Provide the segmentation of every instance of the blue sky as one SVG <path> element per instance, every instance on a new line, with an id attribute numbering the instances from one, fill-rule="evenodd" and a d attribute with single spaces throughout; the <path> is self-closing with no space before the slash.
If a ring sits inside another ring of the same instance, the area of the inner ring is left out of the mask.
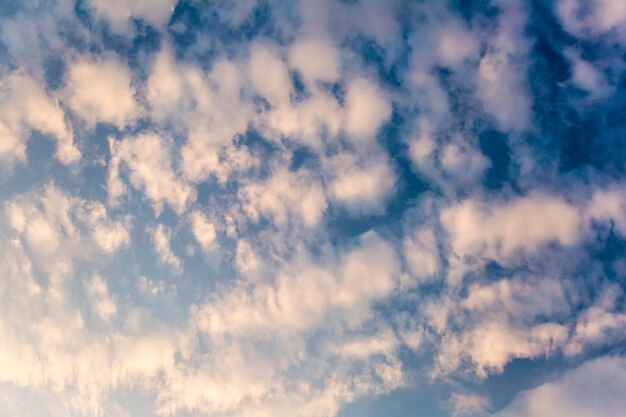
<path id="1" fill-rule="evenodd" d="M 626 122 L 626 4 L 619 0 L 468 1 L 296 0 L 179 1 L 173 0 L 49 0 L 16 2 L 0 0 L 0 416 L 4 416 L 427 417 L 535 417 L 622 416 L 626 407 L 626 296 Z"/>

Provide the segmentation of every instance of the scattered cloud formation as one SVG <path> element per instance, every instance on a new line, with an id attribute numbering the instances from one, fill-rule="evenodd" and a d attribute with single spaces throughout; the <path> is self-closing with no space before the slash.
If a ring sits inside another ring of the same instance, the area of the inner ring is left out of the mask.
<path id="1" fill-rule="evenodd" d="M 480 2 L 380 0 L 240 0 L 78 1 L 19 1 L 0 5 L 0 409 L 9 416 L 216 416 L 372 417 L 393 415 L 533 417 L 623 414 L 626 248 L 624 137 L 626 6 L 616 0 L 534 2 L 490 0 Z"/>

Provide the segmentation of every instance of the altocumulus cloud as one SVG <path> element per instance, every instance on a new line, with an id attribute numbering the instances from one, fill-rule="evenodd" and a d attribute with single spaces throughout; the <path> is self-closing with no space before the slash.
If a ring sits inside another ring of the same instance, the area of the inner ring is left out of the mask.
<path id="1" fill-rule="evenodd" d="M 626 103 L 626 8 L 622 0 L 486 1 L 324 0 L 133 0 L 48 0 L 0 3 L 0 414 L 8 416 L 216 416 L 220 417 L 481 416 L 513 417 L 623 415 L 626 386 L 626 257 L 626 176 L 623 110 Z"/>

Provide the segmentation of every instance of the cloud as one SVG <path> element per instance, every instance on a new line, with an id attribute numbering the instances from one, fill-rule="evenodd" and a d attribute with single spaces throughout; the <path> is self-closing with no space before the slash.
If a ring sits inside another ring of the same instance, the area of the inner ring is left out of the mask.
<path id="1" fill-rule="evenodd" d="M 117 219 L 113 218 L 102 204 L 96 201 L 89 201 L 70 195 L 64 190 L 49 182 L 40 192 L 20 195 L 5 203 L 5 213 L 9 225 L 24 241 L 35 255 L 41 256 L 44 264 L 54 260 L 62 262 L 64 257 L 81 258 L 95 252 L 111 254 L 130 243 L 130 220 L 124 217 Z"/>
<path id="2" fill-rule="evenodd" d="M 555 4 L 555 11 L 565 29 L 569 32 L 579 37 L 585 38 L 596 37 L 612 30 L 620 34 L 615 38 L 618 42 L 622 40 L 626 29 L 626 7 L 621 3 L 617 1 L 607 0 L 594 0 L 587 3 L 576 0 L 561 0 Z"/>
<path id="3" fill-rule="evenodd" d="M 489 400 L 486 398 L 478 395 L 459 393 L 453 393 L 450 399 L 450 403 L 452 410 L 452 417 L 467 416 L 474 416 L 487 415 L 486 411 L 489 407 Z"/>
<path id="4" fill-rule="evenodd" d="M 339 79 L 341 61 L 338 49 L 330 40 L 318 37 L 308 36 L 297 40 L 292 46 L 289 52 L 289 58 L 290 66 L 299 71 L 307 82 L 313 86 L 319 81 L 328 82 L 333 82 Z"/>
<path id="5" fill-rule="evenodd" d="M 141 111 L 139 104 L 135 98 L 135 93 L 131 79 L 132 75 L 128 67 L 117 58 L 111 57 L 95 59 L 87 57 L 79 57 L 69 63 L 67 70 L 65 92 L 70 107 L 89 127 L 93 128 L 99 123 L 111 123 L 121 130 L 133 124 L 139 116 Z"/>
<path id="6" fill-rule="evenodd" d="M 122 163 L 128 168 L 130 184 L 136 189 L 143 191 L 152 204 L 155 212 L 160 213 L 163 208 L 163 203 L 167 202 L 174 211 L 179 214 L 185 210 L 188 204 L 195 200 L 196 196 L 195 190 L 176 174 L 172 167 L 172 162 L 169 150 L 170 142 L 154 133 L 145 133 L 134 137 L 129 137 L 122 140 L 110 143 L 112 153 L 110 162 L 112 167 Z M 114 199 L 118 198 L 123 189 L 119 184 L 118 175 L 112 169 L 109 173 L 109 198 Z"/>
<path id="7" fill-rule="evenodd" d="M 239 191 L 239 200 L 246 215 L 254 222 L 258 222 L 262 216 L 270 218 L 277 227 L 285 227 L 290 220 L 300 223 L 310 228 L 315 227 L 321 220 L 328 203 L 320 181 L 311 173 L 301 169 L 295 172 L 282 169 L 274 174 L 264 183 L 252 182 L 244 183 Z"/>
<path id="8" fill-rule="evenodd" d="M 329 260 L 329 264 L 319 266 L 307 260 L 303 260 L 293 266 L 285 268 L 277 272 L 275 282 L 263 284 L 257 288 L 250 288 L 243 282 L 232 289 L 215 303 L 205 305 L 201 311 L 201 327 L 210 334 L 229 334 L 240 335 L 249 332 L 278 332 L 299 331 L 317 326 L 321 320 L 331 313 L 356 324 L 366 319 L 369 315 L 368 307 L 370 302 L 387 296 L 394 290 L 399 273 L 396 255 L 391 246 L 373 233 L 364 237 L 359 247 L 342 255 L 336 264 Z M 242 266 L 249 268 L 251 256 L 245 256 L 246 262 L 241 262 Z M 375 265 L 368 259 L 375 254 L 377 261 Z"/>
<path id="9" fill-rule="evenodd" d="M 139 0 L 128 2 L 121 0 L 108 1 L 100 0 L 89 0 L 88 4 L 94 12 L 96 17 L 105 21 L 111 31 L 123 35 L 131 35 L 134 31 L 134 19 L 141 19 L 148 23 L 157 27 L 163 26 L 168 20 L 176 4 L 175 0 L 159 0 L 155 1 Z"/>
<path id="10" fill-rule="evenodd" d="M 283 57 L 278 53 L 276 49 L 270 45 L 259 43 L 255 43 L 250 48 L 250 58 L 248 70 L 248 75 L 254 89 L 273 106 L 288 105 L 292 91 L 292 84 L 286 64 Z"/>
<path id="11" fill-rule="evenodd" d="M 383 213 L 387 201 L 394 193 L 396 181 L 396 174 L 387 160 L 380 157 L 373 157 L 360 161 L 353 155 L 347 153 L 337 156 L 329 161 L 332 168 L 335 173 L 334 179 L 330 185 L 331 196 L 350 211 L 354 213 Z"/>
<path id="12" fill-rule="evenodd" d="M 194 237 L 203 250 L 206 251 L 213 247 L 216 242 L 216 230 L 215 225 L 208 221 L 204 214 L 199 211 L 193 211 L 190 215 L 191 225 L 191 229 Z"/>
<path id="13" fill-rule="evenodd" d="M 626 386 L 626 361 L 621 357 L 612 357 L 608 356 L 589 361 L 577 368 L 566 373 L 561 377 L 521 394 L 508 406 L 493 415 L 495 417 L 536 417 L 548 415 L 556 417 L 568 416 L 579 417 L 598 414 L 608 417 L 616 417 L 622 415 L 626 402 L 622 394 Z"/>
<path id="14" fill-rule="evenodd" d="M 375 142 L 377 132 L 381 127 L 391 116 L 391 106 L 388 100 L 378 86 L 364 78 L 356 78 L 348 82 L 346 94 L 346 116 L 345 129 L 347 134 L 358 144 L 362 144 L 366 145 Z"/>
<path id="15" fill-rule="evenodd" d="M 5 159 L 26 161 L 26 143 L 32 131 L 36 130 L 53 137 L 57 144 L 55 156 L 61 163 L 67 164 L 78 160 L 81 154 L 75 145 L 72 130 L 66 123 L 64 113 L 57 100 L 49 95 L 37 80 L 21 70 L 4 77 L 1 82 L 0 101 L 0 133 L 2 137 L 0 144 L 0 158 Z"/>
<path id="16" fill-rule="evenodd" d="M 443 210 L 440 216 L 441 222 L 450 236 L 452 251 L 461 258 L 468 256 L 475 256 L 504 261 L 510 260 L 523 252 L 531 254 L 536 252 L 542 247 L 553 242 L 566 246 L 572 245 L 577 242 L 583 226 L 583 216 L 579 209 L 562 198 L 538 192 L 534 192 L 526 196 L 517 198 L 505 203 L 491 205 L 471 200 L 463 201 Z"/>
<path id="17" fill-rule="evenodd" d="M 532 358 L 549 355 L 564 347 L 568 341 L 569 328 L 558 322 L 558 318 L 570 312 L 570 307 L 566 298 L 566 286 L 557 280 L 540 277 L 503 279 L 497 282 L 483 285 L 475 283 L 469 286 L 466 296 L 460 299 L 451 298 L 449 305 L 432 304 L 427 307 L 426 314 L 431 317 L 430 321 L 435 325 L 438 314 L 443 316 L 444 323 L 440 323 L 436 330 L 442 334 L 441 347 L 438 354 L 435 373 L 447 374 L 461 367 L 467 367 L 477 375 L 483 378 L 492 373 L 502 373 L 505 365 L 515 358 Z"/>
<path id="18" fill-rule="evenodd" d="M 157 226 L 148 230 L 152 238 L 153 248 L 158 257 L 158 259 L 161 264 L 170 266 L 173 272 L 177 273 L 181 272 L 182 262 L 173 252 L 170 246 L 171 235 L 171 231 L 162 224 L 158 224 Z"/>
<path id="19" fill-rule="evenodd" d="M 477 96 L 482 102 L 486 112 L 494 117 L 499 127 L 504 130 L 522 130 L 528 127 L 530 120 L 531 102 L 526 85 L 527 69 L 525 56 L 529 50 L 529 42 L 524 33 L 527 12 L 521 7 L 513 5 L 503 9 L 499 18 L 497 32 L 488 44 L 488 51 L 480 60 L 477 77 Z"/>
<path id="20" fill-rule="evenodd" d="M 106 284 L 99 275 L 94 275 L 91 281 L 86 286 L 87 293 L 91 299 L 91 305 L 92 303 L 94 313 L 104 321 L 108 321 L 117 311 L 117 305 L 110 295 Z"/>
<path id="21" fill-rule="evenodd" d="M 599 366 L 597 375 L 616 376 L 597 364 L 622 358 L 604 358 L 567 373 L 566 368 L 603 350 L 615 350 L 624 341 L 623 246 L 626 235 L 626 211 L 620 154 L 623 64 L 619 58 L 624 31 L 622 7 L 607 0 L 554 2 L 553 14 L 533 2 L 420 2 L 361 0 L 199 2 L 64 1 L 15 3 L 0 13 L 0 156 L 3 176 L 0 186 L 0 407 L 18 415 L 29 415 L 31 404 L 50 404 L 47 415 L 171 415 L 335 417 L 350 403 L 403 406 L 404 395 L 380 396 L 401 388 L 412 392 L 424 378 L 436 378 L 423 386 L 427 403 L 455 416 L 484 416 L 503 400 L 498 395 L 483 397 L 494 373 L 506 392 L 518 388 L 514 366 L 541 358 L 562 377 L 516 398 L 501 415 L 558 415 L 554 398 L 536 400 L 539 391 L 562 400 L 575 373 Z M 55 153 L 49 156 L 39 137 L 54 139 Z M 537 380 L 533 366 L 527 369 L 529 379 Z"/>

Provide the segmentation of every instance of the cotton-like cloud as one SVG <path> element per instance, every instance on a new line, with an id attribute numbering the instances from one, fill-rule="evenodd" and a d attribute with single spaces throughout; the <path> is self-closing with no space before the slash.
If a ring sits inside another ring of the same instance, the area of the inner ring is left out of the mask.
<path id="1" fill-rule="evenodd" d="M 431 415 L 486 416 L 500 406 L 503 417 L 572 414 L 566 399 L 587 412 L 591 403 L 575 390 L 585 380 L 585 394 L 599 398 L 607 378 L 619 381 L 621 357 L 591 358 L 599 352 L 620 350 L 626 325 L 623 288 L 626 205 L 623 190 L 622 138 L 624 14 L 619 2 L 562 0 L 548 6 L 522 1 L 453 2 L 381 0 L 214 1 L 19 2 L 0 9 L 0 375 L 0 407 L 11 415 L 173 415 L 334 417 L 338 415 L 405 413 L 416 391 Z M 604 396 L 602 406 L 610 417 L 623 405 Z M 548 381 L 524 394 L 517 391 L 526 381 Z"/>
<path id="2" fill-rule="evenodd" d="M 505 130 L 520 130 L 526 128 L 530 120 L 530 108 L 531 104 L 526 87 L 527 71 L 524 57 L 529 48 L 528 41 L 523 32 L 526 19 L 526 10 L 514 4 L 504 10 L 499 19 L 497 33 L 490 42 L 487 52 L 481 59 L 479 64 L 477 82 L 477 95 L 482 102 L 486 112 L 493 116 L 500 127 Z"/>
<path id="3" fill-rule="evenodd" d="M 626 385 L 626 367 L 623 357 L 602 357 L 588 362 L 557 379 L 539 386 L 524 393 L 514 400 L 512 404 L 493 415 L 499 417 L 537 417 L 547 415 L 558 417 L 565 416 L 584 416 L 599 414 L 609 417 L 622 415 L 626 404 L 622 394 Z"/>
<path id="4" fill-rule="evenodd" d="M 492 259 L 507 260 L 523 251 L 527 253 L 537 252 L 544 245 L 555 242 L 565 246 L 576 243 L 583 224 L 583 218 L 580 210 L 563 199 L 541 193 L 534 193 L 527 196 L 518 198 L 504 204 L 490 206 L 469 200 L 452 206 L 442 211 L 440 219 L 451 237 L 452 250 L 460 257 L 471 256 L 485 256 Z"/>
<path id="5" fill-rule="evenodd" d="M 372 235 L 364 237 L 362 246 L 345 254 L 336 265 L 317 266 L 308 262 L 278 272 L 276 282 L 272 285 L 264 285 L 258 288 L 246 288 L 245 284 L 235 287 L 231 292 L 216 303 L 206 305 L 201 312 L 202 328 L 212 334 L 230 333 L 235 334 L 244 334 L 251 331 L 273 331 L 280 332 L 306 329 L 315 326 L 329 314 L 336 314 L 346 320 L 360 322 L 369 316 L 367 306 L 374 300 L 388 295 L 393 291 L 398 272 L 396 256 L 389 244 L 381 240 L 378 236 Z M 367 258 L 376 254 L 378 261 L 376 265 L 370 265 Z"/>
<path id="6" fill-rule="evenodd" d="M 194 237 L 203 250 L 208 250 L 215 244 L 216 238 L 216 228 L 200 211 L 195 211 L 190 214 L 191 224 L 191 229 Z"/>
<path id="7" fill-rule="evenodd" d="M 173 272 L 180 272 L 182 267 L 182 262 L 173 252 L 170 245 L 171 235 L 171 231 L 161 224 L 148 231 L 151 235 L 153 244 L 153 248 L 158 257 L 159 262 L 172 268 Z"/>
<path id="8" fill-rule="evenodd" d="M 340 57 L 338 49 L 332 43 L 329 39 L 316 38 L 312 36 L 297 40 L 291 48 L 289 55 L 289 60 L 291 67 L 297 70 L 301 73 L 305 80 L 312 84 L 318 81 L 333 82 L 339 78 L 340 70 Z"/>
<path id="9" fill-rule="evenodd" d="M 561 0 L 555 4 L 555 11 L 565 29 L 576 36 L 583 37 L 594 37 L 613 30 L 619 35 L 616 39 L 623 42 L 624 31 L 626 28 L 626 8 L 622 2 L 610 0 L 595 0 L 587 3 L 576 0 Z"/>
<path id="10" fill-rule="evenodd" d="M 131 35 L 134 30 L 134 19 L 141 19 L 152 25 L 159 27 L 165 24 L 174 10 L 176 3 L 174 0 L 160 0 L 154 1 L 138 0 L 130 2 L 116 0 L 116 1 L 91 0 L 87 3 L 94 12 L 96 17 L 106 22 L 110 30 L 118 34 L 127 35 Z"/>
<path id="11" fill-rule="evenodd" d="M 15 159 L 24 161 L 26 157 L 26 143 L 32 131 L 36 130 L 51 136 L 56 140 L 57 145 L 55 157 L 61 162 L 66 164 L 78 160 L 81 154 L 75 145 L 72 130 L 66 123 L 63 110 L 56 99 L 50 96 L 38 81 L 21 70 L 6 77 L 2 80 L 0 98 L 0 107 L 2 115 L 0 119 L 0 132 L 2 139 L 0 143 L 0 157 L 10 161 Z"/>
<path id="12" fill-rule="evenodd" d="M 475 416 L 486 415 L 486 411 L 489 405 L 489 402 L 487 398 L 477 395 L 459 393 L 455 393 L 450 397 L 451 409 L 452 407 L 454 417 L 463 416 Z"/>
<path id="13" fill-rule="evenodd" d="M 357 144 L 368 144 L 373 142 L 376 138 L 376 134 L 382 125 L 391 115 L 391 107 L 389 102 L 384 95 L 376 85 L 364 78 L 357 78 L 349 82 L 347 86 L 346 99 L 346 122 L 345 126 L 346 132 Z"/>
<path id="14" fill-rule="evenodd" d="M 175 212 L 182 213 L 190 202 L 195 199 L 195 190 L 177 175 L 173 169 L 170 155 L 167 149 L 169 142 L 155 134 L 149 133 L 133 137 L 126 138 L 118 142 L 111 142 L 112 155 L 111 164 L 113 169 L 122 162 L 128 168 L 130 184 L 136 189 L 143 191 L 152 204 L 155 211 L 160 212 L 163 207 L 163 203 L 167 202 Z M 108 182 L 110 198 L 118 198 L 123 189 L 119 180 L 119 174 L 111 169 Z"/>
<path id="15" fill-rule="evenodd" d="M 324 191 L 318 179 L 302 170 L 295 173 L 284 170 L 277 172 L 265 184 L 252 183 L 244 185 L 239 192 L 240 200 L 243 206 L 243 210 L 252 221 L 258 222 L 261 216 L 271 217 L 276 225 L 280 227 L 285 225 L 292 216 L 307 227 L 314 227 L 319 223 L 328 204 Z"/>
<path id="16" fill-rule="evenodd" d="M 140 107 L 135 98 L 135 93 L 131 80 L 131 73 L 125 64 L 114 58 L 107 58 L 96 60 L 84 57 L 80 57 L 70 63 L 67 70 L 66 87 L 67 100 L 72 111 L 85 121 L 88 126 L 93 127 L 98 123 L 111 123 L 121 130 L 135 122 L 140 113 Z"/>

